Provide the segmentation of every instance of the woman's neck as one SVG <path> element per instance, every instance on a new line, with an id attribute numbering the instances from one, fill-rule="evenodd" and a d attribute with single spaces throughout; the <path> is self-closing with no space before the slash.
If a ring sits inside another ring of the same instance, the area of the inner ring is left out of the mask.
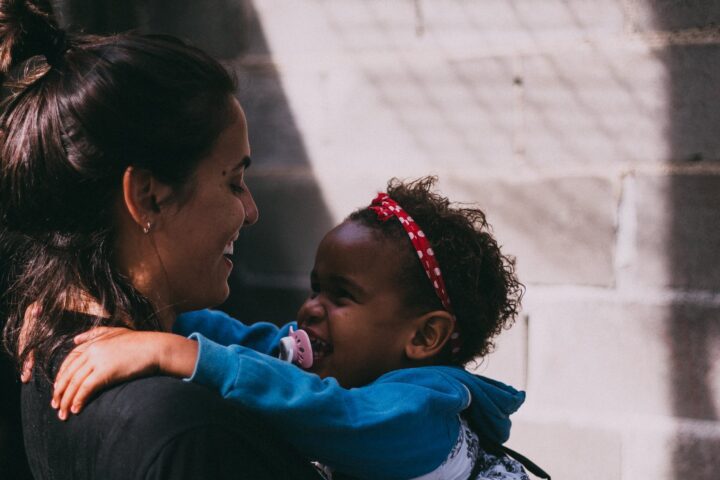
<path id="1" fill-rule="evenodd" d="M 140 233 L 136 225 L 131 221 L 127 215 L 121 215 L 122 224 L 118 231 L 114 255 L 114 260 L 119 270 L 128 280 L 133 287 L 153 304 L 161 326 L 164 331 L 171 331 L 177 315 L 176 307 L 171 300 L 169 280 L 161 259 L 154 245 L 150 236 Z"/>
<path id="2" fill-rule="evenodd" d="M 66 310 L 75 312 L 95 317 L 109 318 L 111 316 L 104 307 L 93 297 L 86 292 L 79 290 L 74 290 L 67 293 L 66 300 Z M 176 318 L 176 313 L 172 309 L 160 305 L 152 298 L 145 294 L 142 290 L 137 289 L 152 302 L 156 310 L 160 325 L 163 331 L 171 331 Z M 124 314 L 123 322 L 129 327 L 133 326 L 136 320 Z"/>
<path id="3" fill-rule="evenodd" d="M 169 300 L 163 283 L 158 284 L 156 280 L 158 276 L 149 274 L 141 265 L 139 268 L 130 268 L 123 272 L 137 291 L 150 301 L 153 305 L 163 331 L 171 331 L 177 316 L 177 313 Z"/>

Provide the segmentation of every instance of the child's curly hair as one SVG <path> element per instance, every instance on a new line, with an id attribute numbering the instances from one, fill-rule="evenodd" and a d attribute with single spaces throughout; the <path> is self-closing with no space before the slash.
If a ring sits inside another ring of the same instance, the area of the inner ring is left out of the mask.
<path id="1" fill-rule="evenodd" d="M 438 178 L 430 175 L 407 183 L 394 178 L 387 183 L 387 194 L 394 200 L 417 222 L 431 244 L 441 269 L 448 293 L 452 303 L 462 341 L 460 352 L 452 357 L 445 353 L 448 362 L 463 365 L 475 358 L 487 355 L 494 348 L 493 337 L 512 325 L 520 307 L 524 286 L 518 281 L 515 271 L 515 259 L 502 254 L 481 209 L 453 206 L 447 198 L 431 191 Z M 407 305 L 425 312 L 443 308 L 412 248 L 401 248 L 399 283 L 405 287 Z M 379 221 L 375 212 L 366 207 L 352 213 L 347 220 L 358 222 L 397 242 L 404 242 L 410 247 L 410 240 L 399 221 Z"/>

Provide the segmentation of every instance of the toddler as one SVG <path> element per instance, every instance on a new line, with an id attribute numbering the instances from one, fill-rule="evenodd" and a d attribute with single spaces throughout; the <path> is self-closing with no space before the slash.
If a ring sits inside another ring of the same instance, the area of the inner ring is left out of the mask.
<path id="1" fill-rule="evenodd" d="M 247 326 L 220 312 L 206 310 L 181 315 L 174 326 L 175 334 L 101 327 L 76 337 L 77 346 L 61 366 L 55 384 L 53 406 L 65 420 L 68 410 L 78 414 L 89 396 L 110 383 L 157 372 L 186 378 L 219 391 L 223 396 L 262 416 L 303 454 L 323 465 L 326 473 L 370 479 L 528 479 L 520 463 L 504 455 L 502 444 L 510 437 L 510 415 L 524 402 L 525 394 L 499 382 L 469 373 L 463 365 L 490 352 L 493 337 L 511 324 L 519 308 L 523 288 L 515 276 L 513 261 L 501 253 L 480 209 L 453 207 L 446 198 L 430 191 L 436 179 L 428 177 L 407 184 L 393 179 L 368 207 L 356 211 L 322 238 L 311 275 L 312 292 L 298 312 L 297 321 L 280 328 L 266 322 Z M 302 368 L 274 357 L 290 341 L 290 354 Z"/>

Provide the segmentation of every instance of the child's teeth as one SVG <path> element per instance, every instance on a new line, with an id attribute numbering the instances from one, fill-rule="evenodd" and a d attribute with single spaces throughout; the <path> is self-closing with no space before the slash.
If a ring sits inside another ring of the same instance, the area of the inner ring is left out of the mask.
<path id="1" fill-rule="evenodd" d="M 331 345 L 327 342 L 321 339 L 317 338 L 311 339 L 311 344 L 313 348 L 314 353 L 320 354 L 324 354 L 331 353 L 332 349 Z"/>

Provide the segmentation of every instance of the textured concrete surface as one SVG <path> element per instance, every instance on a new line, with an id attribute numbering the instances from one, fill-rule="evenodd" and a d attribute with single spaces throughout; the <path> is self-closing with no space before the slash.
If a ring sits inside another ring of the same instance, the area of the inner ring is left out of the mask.
<path id="1" fill-rule="evenodd" d="M 663 63 L 652 52 L 642 48 L 618 51 L 599 44 L 592 44 L 580 51 L 549 53 L 523 59 L 524 113 L 524 146 L 527 164 L 538 169 L 562 166 L 578 169 L 584 166 L 607 166 L 611 164 L 631 165 L 648 162 L 661 162 L 667 159 L 668 153 L 663 137 L 665 131 L 662 119 L 667 117 L 667 104 L 663 101 L 666 77 Z"/>
<path id="2" fill-rule="evenodd" d="M 239 96 L 248 115 L 254 162 L 247 179 L 261 209 L 261 222 L 241 235 L 233 284 L 236 293 L 225 307 L 244 318 L 284 321 L 292 317 L 306 290 L 306 279 L 316 244 L 327 229 L 382 189 L 388 178 L 439 174 L 441 190 L 455 200 L 480 204 L 507 252 L 516 255 L 521 279 L 529 286 L 523 320 L 499 338 L 497 351 L 474 367 L 480 372 L 527 389 L 528 401 L 517 418 L 510 444 L 544 466 L 556 478 L 713 480 L 720 469 L 720 174 L 720 31 L 718 2 L 674 0 L 318 0 L 128 1 L 125 10 L 108 2 L 66 1 L 62 12 L 92 30 L 130 28 L 178 33 L 217 55 L 239 75 Z"/>
<path id="3" fill-rule="evenodd" d="M 637 256 L 634 262 L 634 282 L 639 285 L 682 288 L 680 289 L 720 291 L 720 268 L 712 268 L 720 250 L 720 175 L 705 176 L 689 175 L 654 175 L 637 177 Z"/>
<path id="4" fill-rule="evenodd" d="M 720 468 L 720 457 L 717 452 L 720 452 L 720 436 L 716 431 L 714 435 L 703 436 L 683 432 L 675 438 L 673 449 L 673 473 L 676 478 L 689 478 L 705 480 L 709 480 L 716 479 Z"/>
<path id="5" fill-rule="evenodd" d="M 708 422 L 685 422 L 671 423 L 658 428 L 659 420 L 655 422 L 624 429 L 623 434 L 623 448 L 622 453 L 623 473 L 621 478 L 669 478 L 701 480 L 715 480 L 720 467 L 718 452 L 720 447 L 720 428 Z"/>
<path id="6" fill-rule="evenodd" d="M 523 281 L 533 283 L 611 286 L 614 282 L 613 263 L 617 200 L 616 186 L 609 180 L 602 178 L 550 178 L 539 181 L 517 182 L 496 180 L 490 182 L 472 175 L 464 178 L 453 178 L 444 184 L 444 190 L 453 198 L 478 204 L 484 210 L 505 253 L 515 256 L 520 277 Z"/>
<path id="7" fill-rule="evenodd" d="M 514 422 L 514 435 L 508 445 L 512 448 L 526 455 L 548 472 L 555 479 L 589 479 L 604 480 L 621 478 L 622 468 L 622 438 L 619 432 L 597 426 L 571 425 L 528 421 L 521 419 Z M 642 476 L 636 478 L 649 478 Z"/>
<path id="8" fill-rule="evenodd" d="M 672 45 L 658 52 L 666 68 L 667 89 L 666 104 L 672 109 L 669 117 L 671 121 L 665 133 L 667 143 L 671 146 L 670 160 L 678 163 L 693 164 L 706 163 L 720 163 L 720 145 L 718 145 L 717 127 L 720 122 L 720 98 L 717 94 L 715 87 L 720 80 L 720 46 L 717 42 L 695 45 Z"/>
<path id="9" fill-rule="evenodd" d="M 476 374 L 498 379 L 520 390 L 525 390 L 527 386 L 527 352 L 528 332 L 527 317 L 521 316 L 510 329 L 502 332 L 495 340 L 495 350 L 486 357 L 478 359 L 466 367 Z"/>
<path id="10" fill-rule="evenodd" d="M 563 302 L 554 302 L 532 308 L 529 312 L 528 346 L 531 361 L 528 366 L 529 391 L 535 404 L 549 408 L 582 411 L 611 416 L 625 414 L 672 416 L 681 412 L 683 417 L 716 420 L 720 401 L 720 371 L 711 360 L 720 354 L 720 309 L 656 305 L 630 304 L 623 302 L 578 302 L 571 299 Z"/>
<path id="11" fill-rule="evenodd" d="M 633 29 L 645 31 L 651 31 L 659 29 L 674 31 L 686 29 L 697 29 L 707 27 L 716 27 L 720 21 L 720 5 L 713 1 L 695 0 L 625 0 L 627 5 L 628 19 Z"/>
<path id="12" fill-rule="evenodd" d="M 267 59 L 274 68 L 294 125 L 287 126 L 266 109 L 256 110 L 275 131 L 259 136 L 269 157 L 258 188 L 263 192 L 272 178 L 291 191 L 292 172 L 310 172 L 332 223 L 366 202 L 391 176 L 412 177 L 438 173 L 441 190 L 455 200 L 477 203 L 484 209 L 506 251 L 517 256 L 520 276 L 528 285 L 525 320 L 500 336 L 497 351 L 472 368 L 527 389 L 528 401 L 516 422 L 511 444 L 548 468 L 555 478 L 706 480 L 713 477 L 719 457 L 720 359 L 718 260 L 720 125 L 718 9 L 712 2 L 621 0 L 602 2 L 575 0 L 423 0 L 403 2 L 346 0 L 342 2 L 269 0 L 254 4 L 267 46 Z M 289 163 L 271 136 L 300 139 L 306 162 Z M 286 260 L 280 243 L 262 252 L 276 256 L 277 261 L 252 263 L 250 270 L 273 270 Z M 261 241 L 259 236 L 246 244 L 249 249 Z M 272 86 L 261 97 L 273 98 Z"/>

